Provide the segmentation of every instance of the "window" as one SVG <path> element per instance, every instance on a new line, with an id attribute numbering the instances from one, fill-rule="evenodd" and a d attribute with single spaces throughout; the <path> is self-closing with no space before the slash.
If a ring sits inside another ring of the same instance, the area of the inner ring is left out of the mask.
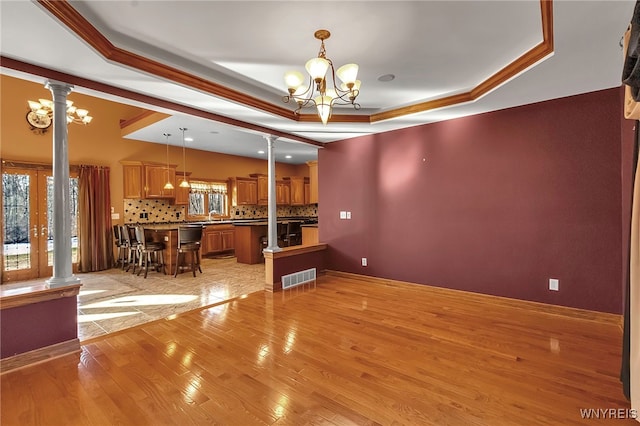
<path id="1" fill-rule="evenodd" d="M 187 214 L 189 218 L 201 218 L 206 217 L 208 218 L 229 216 L 228 207 L 228 198 L 227 183 L 219 182 L 190 181 L 191 187 L 189 197 L 188 212 Z"/>

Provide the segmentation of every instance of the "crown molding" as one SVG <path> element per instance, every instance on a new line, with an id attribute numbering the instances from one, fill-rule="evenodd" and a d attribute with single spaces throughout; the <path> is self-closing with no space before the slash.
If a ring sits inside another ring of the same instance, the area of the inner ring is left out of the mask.
<path id="1" fill-rule="evenodd" d="M 292 110 L 262 100 L 142 56 L 116 47 L 75 9 L 67 0 L 38 0 L 39 4 L 87 43 L 106 59 L 209 94 L 291 120 L 302 122 L 321 122 L 316 114 L 295 114 Z M 553 36 L 553 0 L 540 0 L 542 33 L 543 41 L 467 92 L 418 103 L 369 115 L 343 114 L 334 114 L 331 118 L 331 122 L 354 123 L 372 123 L 436 109 L 474 101 L 485 95 L 553 53 L 554 49 Z"/>

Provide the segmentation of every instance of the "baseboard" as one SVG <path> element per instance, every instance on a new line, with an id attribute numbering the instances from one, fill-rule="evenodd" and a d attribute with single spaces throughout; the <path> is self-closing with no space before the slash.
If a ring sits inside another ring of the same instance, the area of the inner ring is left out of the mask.
<path id="1" fill-rule="evenodd" d="M 506 305 L 546 313 L 546 314 L 615 325 L 622 329 L 622 325 L 623 319 L 622 315 L 589 310 L 511 298 L 440 287 L 369 276 L 333 270 L 327 270 L 326 275 L 384 285 L 414 288 L 420 287 L 425 288 L 443 295 L 450 295 L 458 299 L 463 298 L 467 298 L 475 303 L 483 303 L 495 305 Z"/>
<path id="2" fill-rule="evenodd" d="M 52 359 L 82 351 L 81 350 L 79 339 L 75 338 L 67 341 L 37 349 L 31 351 L 5 358 L 0 361 L 0 375 L 10 371 L 29 366 L 52 360 Z"/>

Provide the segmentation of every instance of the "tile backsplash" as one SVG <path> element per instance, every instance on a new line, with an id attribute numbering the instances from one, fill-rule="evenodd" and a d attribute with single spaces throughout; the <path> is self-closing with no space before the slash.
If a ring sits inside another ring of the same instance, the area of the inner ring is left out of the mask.
<path id="1" fill-rule="evenodd" d="M 150 200 L 124 199 L 124 223 L 160 223 L 184 221 L 186 217 L 185 212 L 185 206 L 179 206 L 171 205 L 167 200 Z"/>
<path id="2" fill-rule="evenodd" d="M 124 207 L 124 223 L 155 223 L 180 222 L 186 220 L 186 206 L 179 206 L 171 205 L 167 200 L 148 200 L 126 199 L 123 201 Z M 239 206 L 230 208 L 231 219 L 256 219 L 268 217 L 268 206 Z M 318 207 L 316 203 L 311 205 L 297 206 L 277 206 L 277 217 L 317 217 L 317 213 Z"/>
<path id="3" fill-rule="evenodd" d="M 230 216 L 231 214 L 231 219 L 245 219 L 268 218 L 268 206 L 238 206 L 236 207 L 231 207 Z M 317 217 L 317 204 L 311 204 L 313 205 L 295 206 L 277 206 L 277 217 Z"/>

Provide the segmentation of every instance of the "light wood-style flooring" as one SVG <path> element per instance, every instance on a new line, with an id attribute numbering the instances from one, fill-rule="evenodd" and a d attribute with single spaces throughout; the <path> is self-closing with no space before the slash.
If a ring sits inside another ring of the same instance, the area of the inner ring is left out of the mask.
<path id="1" fill-rule="evenodd" d="M 0 423 L 4 425 L 242 425 L 564 425 L 593 424 L 638 425 L 632 420 L 593 421 L 581 418 L 580 409 L 629 408 L 618 381 L 622 335 L 616 317 L 435 288 L 327 274 L 312 285 L 279 293 L 256 292 L 215 306 L 173 316 L 91 340 L 83 345 L 81 354 L 70 355 L 1 375 Z"/>

